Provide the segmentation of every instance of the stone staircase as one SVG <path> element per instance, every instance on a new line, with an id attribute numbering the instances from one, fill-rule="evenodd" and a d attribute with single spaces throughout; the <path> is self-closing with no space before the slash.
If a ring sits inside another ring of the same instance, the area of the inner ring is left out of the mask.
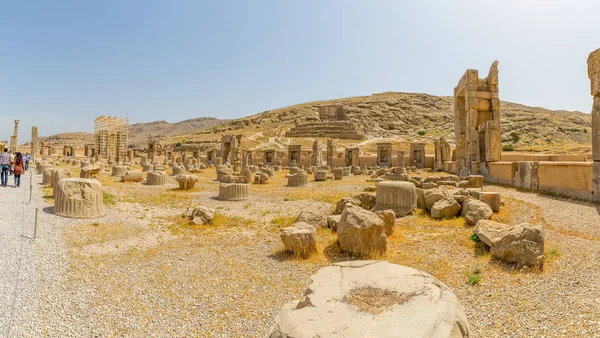
<path id="1" fill-rule="evenodd" d="M 341 139 L 361 140 L 367 138 L 364 134 L 358 131 L 354 123 L 347 121 L 332 121 L 324 122 L 321 121 L 317 122 L 312 122 L 301 124 L 290 129 L 285 135 L 287 137 L 321 137 Z"/>

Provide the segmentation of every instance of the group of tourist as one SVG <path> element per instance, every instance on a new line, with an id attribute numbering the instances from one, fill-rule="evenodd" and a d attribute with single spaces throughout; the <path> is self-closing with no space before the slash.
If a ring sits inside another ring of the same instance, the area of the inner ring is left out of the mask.
<path id="1" fill-rule="evenodd" d="M 15 188 L 20 186 L 20 179 L 22 174 L 28 169 L 30 160 L 30 156 L 28 153 L 24 154 L 20 152 L 16 152 L 8 151 L 8 148 L 4 148 L 4 151 L 0 155 L 0 165 L 1 169 L 0 176 L 1 186 L 6 187 L 8 183 L 8 176 L 14 176 L 14 186 Z"/>

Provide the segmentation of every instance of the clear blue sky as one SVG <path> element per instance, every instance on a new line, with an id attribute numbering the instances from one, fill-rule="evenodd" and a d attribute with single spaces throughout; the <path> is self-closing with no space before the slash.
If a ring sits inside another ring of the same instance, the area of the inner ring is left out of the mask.
<path id="1" fill-rule="evenodd" d="M 586 60 L 589 53 L 600 47 L 600 1 L 567 0 L 463 1 L 439 0 L 410 1 L 340 0 L 289 1 L 285 0 L 223 1 L 99 1 L 0 1 L 0 139 L 8 139 L 12 131 L 12 119 L 21 119 L 21 142 L 29 140 L 31 125 L 38 125 L 41 136 L 68 131 L 93 131 L 93 118 L 101 114 L 123 116 L 128 113 L 132 123 L 165 119 L 171 122 L 197 117 L 235 118 L 302 102 L 371 94 L 386 91 L 422 92 L 438 95 L 452 95 L 452 89 L 467 68 L 476 68 L 485 76 L 492 61 L 499 59 L 501 99 L 534 106 L 589 112 L 592 104 L 586 70 Z"/>

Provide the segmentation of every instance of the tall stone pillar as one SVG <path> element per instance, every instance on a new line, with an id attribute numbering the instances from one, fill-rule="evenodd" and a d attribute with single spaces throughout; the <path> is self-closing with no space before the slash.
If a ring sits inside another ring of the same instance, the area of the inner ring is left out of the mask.
<path id="1" fill-rule="evenodd" d="M 38 152 L 38 130 L 36 126 L 32 126 L 31 146 L 31 149 L 30 154 L 32 158 L 32 163 L 35 163 L 36 156 Z"/>
<path id="2" fill-rule="evenodd" d="M 593 164 L 592 187 L 592 198 L 596 201 L 600 201 L 600 49 L 597 49 L 589 55 L 587 62 L 588 62 L 588 75 L 591 81 L 591 93 L 594 98 L 593 100 L 592 115 L 592 146 Z"/>
<path id="3" fill-rule="evenodd" d="M 13 136 L 11 136 L 10 141 L 10 150 L 14 152 L 18 151 L 17 150 L 18 144 L 18 130 L 19 120 L 14 120 L 15 125 L 14 128 Z"/>
<path id="4" fill-rule="evenodd" d="M 336 151 L 336 140 L 334 139 L 328 139 L 327 142 L 327 165 L 332 166 L 333 164 L 333 159 L 335 155 Z"/>
<path id="5" fill-rule="evenodd" d="M 322 142 L 319 140 L 315 140 L 313 144 L 312 165 L 315 166 L 319 167 L 323 165 L 322 160 Z"/>

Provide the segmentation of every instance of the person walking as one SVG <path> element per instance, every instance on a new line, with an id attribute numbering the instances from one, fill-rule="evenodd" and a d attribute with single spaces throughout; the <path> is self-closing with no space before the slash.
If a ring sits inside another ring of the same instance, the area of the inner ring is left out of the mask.
<path id="1" fill-rule="evenodd" d="M 6 187 L 7 185 L 8 176 L 8 172 L 10 165 L 10 155 L 8 152 L 8 148 L 4 148 L 4 152 L 0 155 L 0 166 L 1 170 L 0 175 L 0 182 L 2 186 Z"/>
<path id="2" fill-rule="evenodd" d="M 27 152 L 24 157 L 24 162 L 25 166 L 24 167 L 25 171 L 29 170 L 30 156 Z"/>
<path id="3" fill-rule="evenodd" d="M 13 174 L 13 168 L 15 157 L 14 153 L 11 151 L 9 151 L 10 159 L 9 172 L 9 176 L 12 176 Z"/>
<path id="4" fill-rule="evenodd" d="M 15 158 L 14 165 L 13 163 L 14 182 L 14 186 L 15 188 L 20 187 L 20 178 L 24 171 L 24 162 L 22 153 L 18 152 L 17 151 Z"/>

